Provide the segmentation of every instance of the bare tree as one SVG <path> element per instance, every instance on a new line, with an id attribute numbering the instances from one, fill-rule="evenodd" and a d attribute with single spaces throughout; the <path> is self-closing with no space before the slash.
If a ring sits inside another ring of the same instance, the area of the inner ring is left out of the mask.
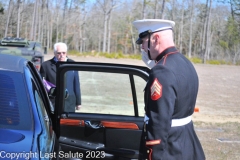
<path id="1" fill-rule="evenodd" d="M 49 12 L 49 2 L 50 1 L 46 0 L 46 14 L 47 14 L 46 18 L 47 16 L 46 21 L 46 30 L 47 34 L 46 32 L 47 36 L 46 35 L 47 44 L 46 45 L 48 49 L 50 46 L 50 21 L 49 21 L 51 14 Z"/>
<path id="2" fill-rule="evenodd" d="M 189 33 L 190 31 L 189 36 L 189 44 L 188 53 L 188 57 L 191 58 L 192 52 L 192 38 L 193 34 L 192 36 L 193 32 L 193 17 L 194 17 L 193 13 L 194 15 L 193 11 L 195 7 L 194 6 L 194 0 L 191 0 L 190 11 L 190 26 Z"/>
<path id="3" fill-rule="evenodd" d="M 112 18 L 111 13 L 108 17 L 108 38 L 107 43 L 108 41 L 107 46 L 107 53 L 110 53 L 111 41 L 111 16 Z"/>
<path id="4" fill-rule="evenodd" d="M 52 42 L 53 36 L 53 19 L 52 12 L 49 13 L 51 13 L 50 20 L 50 35 L 49 39 L 50 37 L 49 42 L 49 48 L 53 47 L 52 46 L 52 44 L 53 40 Z M 51 8 L 52 8 L 52 7 L 51 6 Z"/>
<path id="5" fill-rule="evenodd" d="M 7 37 L 8 30 L 9 22 L 11 11 L 12 0 L 9 0 L 8 10 L 7 19 L 5 30 L 4 38 L 5 37 Z"/>
<path id="6" fill-rule="evenodd" d="M 85 3 L 83 3 L 83 12 L 79 12 L 82 13 L 82 17 L 79 16 L 79 35 L 80 49 L 79 48 L 80 52 L 81 54 L 84 50 L 84 49 L 86 38 L 84 32 L 85 34 L 85 29 L 86 17 L 87 11 L 86 13 L 85 7 Z"/>
<path id="7" fill-rule="evenodd" d="M 26 25 L 23 19 L 24 18 L 24 14 L 26 13 L 24 13 L 26 9 L 25 8 L 25 0 L 22 0 L 21 3 L 21 13 L 20 22 L 20 26 L 21 30 L 19 34 L 20 34 L 20 37 L 24 36 L 23 35 L 22 31 L 23 32 L 24 25 Z"/>
<path id="8" fill-rule="evenodd" d="M 210 33 L 211 35 L 210 29 L 211 13 L 212 0 L 210 0 L 209 7 L 208 6 L 208 11 L 206 23 L 206 33 L 205 37 L 206 37 L 205 45 L 205 49 L 203 59 L 203 63 L 207 63 L 206 62 L 209 52 L 208 52 L 209 50 L 210 36 L 211 38 Z"/>
<path id="9" fill-rule="evenodd" d="M 35 16 L 34 20 L 35 18 L 34 23 L 34 27 L 33 36 L 33 40 L 36 41 L 37 40 L 36 36 L 37 38 L 37 26 L 40 25 L 39 22 L 39 8 L 40 0 L 35 1 L 37 2 L 36 8 L 35 12 L 36 10 L 35 15 Z"/>
<path id="10" fill-rule="evenodd" d="M 146 15 L 145 13 L 147 12 L 145 12 L 146 8 L 147 0 L 143 0 L 142 11 L 142 19 L 145 19 Z"/>
<path id="11" fill-rule="evenodd" d="M 98 5 L 99 4 L 103 11 L 104 17 L 104 25 L 103 40 L 103 47 L 102 52 L 106 52 L 107 35 L 107 29 L 110 24 L 109 25 L 107 24 L 111 22 L 108 20 L 110 20 L 109 16 L 110 18 L 112 11 L 112 10 L 118 6 L 114 0 L 105 0 L 102 2 L 99 1 L 101 0 L 97 0 Z M 110 43 L 109 41 L 108 43 Z"/>
<path id="12" fill-rule="evenodd" d="M 17 37 L 20 37 L 19 33 L 20 31 L 20 17 L 21 9 L 21 5 L 22 1 L 21 0 L 17 0 L 18 16 L 17 17 Z"/>
<path id="13" fill-rule="evenodd" d="M 66 20 L 65 19 L 67 10 L 68 6 L 67 8 L 68 0 L 65 0 L 63 14 L 63 18 L 61 24 L 61 42 L 65 41 L 64 42 L 67 40 L 65 39 L 63 34 L 65 34 L 66 27 L 65 22 Z"/>
<path id="14" fill-rule="evenodd" d="M 165 0 L 162 0 L 162 5 L 160 14 L 160 18 L 163 19 L 164 17 L 164 12 L 165 4 Z"/>
<path id="15" fill-rule="evenodd" d="M 208 0 L 206 0 L 205 8 L 204 8 L 203 12 L 203 16 L 202 20 L 203 18 L 203 23 L 201 37 L 201 52 L 202 62 L 205 63 L 204 60 L 205 54 L 204 56 L 205 50 L 205 43 L 206 35 L 207 21 L 207 12 L 208 4 Z"/>
<path id="16" fill-rule="evenodd" d="M 55 5 L 56 3 L 56 14 L 55 12 L 56 18 L 56 38 L 55 42 L 59 42 L 58 41 L 59 36 L 58 38 L 59 35 L 59 10 L 60 6 L 58 2 L 58 0 L 56 0 Z"/>
<path id="17" fill-rule="evenodd" d="M 30 35 L 30 40 L 33 40 L 34 38 L 35 32 L 34 34 L 35 29 L 34 31 L 35 26 L 35 22 L 36 12 L 37 8 L 38 0 L 35 0 L 33 13 L 32 16 L 31 28 Z"/>
<path id="18" fill-rule="evenodd" d="M 154 14 L 153 18 L 156 19 L 157 18 L 158 8 L 158 0 L 155 0 L 154 3 Z"/>
<path id="19" fill-rule="evenodd" d="M 183 33 L 184 19 L 184 10 L 185 12 L 184 7 L 185 5 L 184 4 L 185 0 L 183 0 L 181 11 L 181 20 L 179 30 L 179 43 L 180 49 L 179 50 L 181 54 L 183 52 L 183 48 L 182 50 L 183 46 Z"/>
<path id="20" fill-rule="evenodd" d="M 43 5 L 42 8 L 40 6 L 39 9 L 37 16 L 38 15 L 37 17 L 38 21 L 38 30 L 37 28 L 38 31 L 37 36 L 38 34 L 37 39 L 37 41 L 41 42 L 42 41 L 41 37 L 42 27 L 43 11 Z M 43 4 L 43 1 L 42 2 Z"/>
<path id="21" fill-rule="evenodd" d="M 45 0 L 42 0 L 41 13 L 41 25 L 40 23 L 41 29 L 40 33 L 39 37 L 40 35 L 40 40 L 44 46 L 46 45 L 44 40 L 44 36 L 45 24 L 46 17 L 44 13 L 45 13 Z"/>
<path id="22" fill-rule="evenodd" d="M 55 1 L 43 0 L 11 0 L 1 3 L 7 7 L 3 8 L 6 14 L 0 14 L 0 34 L 4 36 L 23 36 L 32 40 L 36 39 L 41 42 L 44 46 L 51 47 L 54 42 L 62 40 L 66 42 L 70 49 L 74 49 L 81 52 L 98 50 L 105 52 L 122 51 L 124 54 L 139 53 L 138 46 L 134 43 L 137 36 L 137 31 L 132 25 L 132 21 L 144 18 L 164 18 L 172 20 L 176 22 L 174 38 L 177 46 L 182 53 L 186 54 L 190 57 L 195 56 L 199 57 L 204 61 L 211 59 L 223 59 L 235 63 L 239 63 L 238 41 L 239 31 L 239 0 L 228 0 L 223 4 L 219 5 L 215 1 L 213 6 L 213 0 L 205 0 L 205 3 L 200 0 L 135 0 L 131 1 L 123 0 L 97 0 L 94 5 L 88 1 L 82 0 L 59 0 Z M 225 7 L 225 13 L 222 15 L 222 5 Z M 114 9 L 121 4 L 125 6 Z M 234 19 L 232 23 L 228 21 L 230 18 Z M 86 6 L 81 6 L 85 2 Z M 0 5 L 0 13 L 2 12 Z M 19 1 L 22 4 L 19 6 Z M 214 19 L 210 19 L 214 16 Z"/>
<path id="23" fill-rule="evenodd" d="M 68 43 L 68 40 L 71 36 L 72 38 L 72 33 L 70 33 L 74 30 L 70 29 L 75 25 L 71 25 L 73 24 L 71 23 L 70 22 L 72 18 L 72 10 L 73 0 L 69 0 L 69 3 L 67 5 L 70 7 L 67 7 L 67 11 L 65 17 L 68 17 L 63 19 L 65 19 L 65 25 L 64 38 L 64 42 L 67 43 Z M 76 22 L 72 23 L 75 24 L 75 23 Z M 69 43 L 71 43 L 70 40 Z"/>

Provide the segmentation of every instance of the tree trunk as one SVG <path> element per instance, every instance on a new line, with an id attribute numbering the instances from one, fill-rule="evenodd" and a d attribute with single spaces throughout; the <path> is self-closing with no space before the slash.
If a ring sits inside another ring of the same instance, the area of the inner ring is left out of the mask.
<path id="1" fill-rule="evenodd" d="M 47 45 L 45 43 L 44 35 L 44 31 L 45 25 L 44 26 L 45 22 L 45 19 L 44 12 L 45 14 L 44 9 L 44 1 L 46 0 L 42 0 L 42 4 L 41 15 L 41 25 L 40 23 L 41 27 L 41 35 L 39 35 L 43 46 Z"/>
<path id="2" fill-rule="evenodd" d="M 20 37 L 25 37 L 23 31 L 24 33 L 24 29 L 22 28 L 24 28 L 23 24 L 27 25 L 27 24 L 23 19 L 23 15 L 24 15 L 22 12 L 20 19 L 20 26 L 21 30 L 20 33 Z M 25 0 L 22 0 L 22 11 L 26 10 L 25 9 Z M 26 38 L 27 38 L 27 37 L 26 36 Z"/>
<path id="3" fill-rule="evenodd" d="M 68 40 L 70 36 L 71 36 L 69 32 L 69 28 L 73 27 L 71 26 L 73 25 L 69 22 L 72 16 L 71 12 L 72 6 L 72 2 L 74 1 L 70 0 L 69 8 L 68 6 L 67 9 L 67 13 L 66 11 L 67 15 L 66 13 L 64 20 L 65 18 L 65 29 L 64 36 L 65 34 L 64 39 L 64 43 L 68 43 Z"/>
<path id="4" fill-rule="evenodd" d="M 206 54 L 206 60 L 209 60 L 209 57 L 211 49 L 211 41 L 212 37 L 211 30 L 211 11 L 212 13 L 211 9 L 212 5 L 212 0 L 210 0 L 209 11 L 208 18 L 207 27 L 206 42 L 206 51 L 205 56 Z"/>
<path id="5" fill-rule="evenodd" d="M 6 25 L 5 30 L 4 38 L 5 37 L 7 37 L 8 33 L 7 35 L 8 31 L 9 21 L 10 20 L 11 8 L 12 0 L 9 0 L 8 12 Z"/>
<path id="6" fill-rule="evenodd" d="M 50 22 L 50 42 L 49 40 L 50 44 L 49 42 L 49 48 L 47 49 L 52 48 L 53 44 L 52 46 L 53 32 L 53 17 L 51 13 Z"/>
<path id="7" fill-rule="evenodd" d="M 23 36 L 27 38 L 28 36 L 28 32 L 29 34 L 28 29 L 29 21 L 27 19 L 25 27 L 25 36 Z"/>
<path id="8" fill-rule="evenodd" d="M 155 0 L 154 11 L 154 17 L 152 18 L 156 19 L 157 18 L 158 8 L 158 0 Z"/>
<path id="9" fill-rule="evenodd" d="M 34 22 L 34 27 L 33 36 L 33 40 L 36 41 L 37 25 L 39 12 L 38 10 L 39 6 L 38 4 L 40 0 L 36 0 L 36 7 L 34 19 L 35 19 Z"/>
<path id="10" fill-rule="evenodd" d="M 193 14 L 194 4 L 194 0 L 191 0 L 191 4 L 190 15 L 190 26 L 189 41 L 188 56 L 190 59 L 191 57 L 192 53 L 191 55 L 192 51 L 192 30 L 193 26 L 192 28 L 193 24 Z"/>
<path id="11" fill-rule="evenodd" d="M 56 3 L 57 4 L 56 7 L 56 38 L 55 43 L 59 42 L 58 41 L 59 33 L 59 9 L 58 0 L 56 0 L 55 4 Z"/>
<path id="12" fill-rule="evenodd" d="M 35 19 L 37 4 L 38 0 L 35 0 L 33 13 L 32 16 L 31 28 L 30 35 L 30 40 L 33 40 L 34 38 L 34 33 L 35 23 Z"/>
<path id="13" fill-rule="evenodd" d="M 48 8 L 49 3 L 48 0 L 46 0 L 46 8 L 47 12 L 46 10 L 47 15 L 46 18 L 47 16 L 46 21 L 46 26 L 47 32 L 46 30 L 47 34 L 47 48 L 51 47 L 50 46 L 49 44 L 50 44 L 49 40 L 50 42 L 50 25 L 49 18 L 51 15 L 49 12 L 49 6 Z"/>
<path id="14" fill-rule="evenodd" d="M 142 19 L 145 19 L 145 12 L 146 4 L 146 0 L 143 0 L 142 13 Z"/>
<path id="15" fill-rule="evenodd" d="M 117 6 L 114 4 L 114 0 L 110 0 L 110 4 L 109 1 L 104 1 L 103 4 L 98 0 L 97 1 L 100 5 L 103 11 L 104 19 L 104 23 L 103 21 L 104 25 L 103 38 L 103 42 L 102 46 L 103 44 L 102 52 L 106 52 L 107 36 L 108 32 L 108 28 L 111 23 L 109 21 L 111 16 L 112 10 Z M 109 41 L 108 43 L 110 43 Z"/>
<path id="16" fill-rule="evenodd" d="M 182 44 L 183 38 L 183 27 L 184 23 L 183 25 L 184 17 L 184 4 L 183 6 L 182 4 L 182 8 L 181 12 L 182 10 L 181 15 L 181 23 L 180 27 L 179 40 L 180 49 L 179 50 L 181 54 L 183 51 L 182 47 L 183 43 Z M 185 0 L 183 2 L 183 5 L 185 1 Z"/>
<path id="17" fill-rule="evenodd" d="M 80 36 L 80 53 L 83 53 L 83 36 L 82 32 L 83 28 L 82 30 L 83 26 L 84 25 L 80 25 L 79 38 Z"/>
<path id="18" fill-rule="evenodd" d="M 162 1 L 162 6 L 160 16 L 161 19 L 165 18 L 164 17 L 164 12 L 165 4 L 165 0 Z"/>
<path id="19" fill-rule="evenodd" d="M 20 18 L 21 6 L 21 2 L 22 4 L 21 0 L 17 0 L 18 16 L 17 17 L 17 37 L 20 37 Z"/>
<path id="20" fill-rule="evenodd" d="M 107 23 L 108 17 L 107 13 L 104 13 L 104 26 L 103 39 L 103 47 L 102 52 L 106 52 L 106 46 L 107 32 Z"/>
<path id="21" fill-rule="evenodd" d="M 63 19 L 61 25 L 61 42 L 65 41 L 65 39 L 63 33 L 65 34 L 66 27 L 65 22 L 65 15 L 66 13 L 68 0 L 65 0 L 64 8 L 63 15 Z"/>
<path id="22" fill-rule="evenodd" d="M 205 47 L 204 58 L 203 60 L 204 64 L 205 64 L 207 60 L 208 50 L 210 49 L 207 49 L 211 46 L 209 46 L 210 36 L 210 29 L 209 31 L 210 27 L 211 15 L 211 10 L 212 0 L 210 0 L 210 4 L 209 5 L 207 18 L 206 22 L 207 20 L 206 27 L 206 36 Z"/>
<path id="23" fill-rule="evenodd" d="M 41 42 L 41 36 L 42 24 L 43 12 L 42 8 L 39 8 L 40 12 L 39 10 L 38 19 L 38 34 L 37 41 L 40 42 Z"/>
<path id="24" fill-rule="evenodd" d="M 132 25 L 130 28 L 131 37 L 133 48 L 133 53 L 136 54 L 137 52 L 135 39 L 133 35 L 134 35 L 133 32 Z M 116 43 L 116 45 L 117 45 L 117 44 Z"/>
<path id="25" fill-rule="evenodd" d="M 127 54 L 128 52 L 127 42 L 129 37 L 128 33 L 126 33 L 124 43 L 124 54 Z"/>
<path id="26" fill-rule="evenodd" d="M 98 39 L 99 37 L 98 44 L 98 53 L 102 52 L 101 51 L 101 42 L 102 38 L 100 33 L 99 35 Z"/>
<path id="27" fill-rule="evenodd" d="M 203 20 L 204 20 L 204 23 L 202 35 L 202 41 L 201 50 L 202 58 L 202 62 L 205 63 L 205 56 L 206 42 L 206 36 L 207 22 L 207 16 L 208 12 L 207 14 L 208 10 L 208 0 L 206 0 L 205 13 Z"/>
<path id="28" fill-rule="evenodd" d="M 108 25 L 108 41 L 107 45 L 108 43 L 107 49 L 107 53 L 110 53 L 111 41 L 111 14 L 109 14 Z"/>

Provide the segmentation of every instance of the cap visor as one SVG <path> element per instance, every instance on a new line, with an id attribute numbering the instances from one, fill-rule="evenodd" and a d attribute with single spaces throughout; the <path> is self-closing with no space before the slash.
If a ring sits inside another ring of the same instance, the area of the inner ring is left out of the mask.
<path id="1" fill-rule="evenodd" d="M 141 38 L 138 38 L 136 42 L 136 44 L 140 44 L 139 45 L 143 43 L 141 42 L 143 42 Z"/>

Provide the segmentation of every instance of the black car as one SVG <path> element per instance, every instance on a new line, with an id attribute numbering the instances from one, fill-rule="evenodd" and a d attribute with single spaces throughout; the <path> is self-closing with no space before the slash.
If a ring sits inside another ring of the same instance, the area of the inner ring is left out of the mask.
<path id="1" fill-rule="evenodd" d="M 43 84 L 42 79 L 32 62 L 20 57 L 2 54 L 0 54 L 0 148 L 0 158 L 7 159 L 15 158 L 21 155 L 20 159 L 25 159 L 29 157 L 33 159 L 114 159 L 129 160 L 138 158 L 139 152 L 138 152 L 143 123 L 144 111 L 144 102 L 143 97 L 145 84 L 148 78 L 149 69 L 145 67 L 119 64 L 114 64 L 83 62 L 58 62 L 57 67 L 57 80 L 56 87 L 50 90 L 50 97 L 55 97 L 55 108 L 53 108 Z M 64 112 L 64 102 L 68 97 L 68 93 L 66 87 L 66 78 L 65 73 L 73 71 L 79 73 L 82 105 L 81 109 L 74 112 Z"/>
<path id="2" fill-rule="evenodd" d="M 59 147 L 57 138 L 52 125 L 53 108 L 52 107 L 40 76 L 33 63 L 19 56 L 15 56 L 4 54 L 0 54 L 0 159 L 54 159 Z"/>
<path id="3" fill-rule="evenodd" d="M 54 124 L 61 148 L 59 156 L 62 157 L 70 156 L 71 158 L 94 159 L 137 159 L 139 154 L 140 139 L 143 127 L 144 113 L 144 89 L 150 70 L 146 67 L 129 65 L 100 63 L 82 62 L 61 62 L 57 64 L 57 80 L 56 87 L 57 91 L 55 105 L 55 117 Z M 64 112 L 65 97 L 66 73 L 75 71 L 79 73 L 81 93 L 81 109 L 74 112 Z"/>

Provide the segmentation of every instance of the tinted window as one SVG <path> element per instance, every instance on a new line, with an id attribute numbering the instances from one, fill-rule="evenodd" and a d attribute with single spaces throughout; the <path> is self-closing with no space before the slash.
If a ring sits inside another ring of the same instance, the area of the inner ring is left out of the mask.
<path id="1" fill-rule="evenodd" d="M 31 129 L 32 123 L 32 116 L 28 102 L 27 96 L 28 96 L 24 83 L 22 74 L 20 73 L 5 71 L 0 71 L 0 128 L 4 128 L 22 130 L 27 130 Z"/>
<path id="2" fill-rule="evenodd" d="M 76 111 L 82 113 L 91 113 L 108 114 L 125 115 L 134 116 L 134 108 L 132 92 L 129 75 L 127 74 L 101 72 L 81 71 L 79 73 L 79 77 L 81 92 L 81 99 L 82 105 L 81 109 Z M 134 79 L 137 96 L 138 108 L 139 115 L 142 116 L 144 115 L 144 92 L 143 92 L 146 82 L 140 77 L 134 75 Z M 72 91 L 70 91 L 70 98 Z"/>

